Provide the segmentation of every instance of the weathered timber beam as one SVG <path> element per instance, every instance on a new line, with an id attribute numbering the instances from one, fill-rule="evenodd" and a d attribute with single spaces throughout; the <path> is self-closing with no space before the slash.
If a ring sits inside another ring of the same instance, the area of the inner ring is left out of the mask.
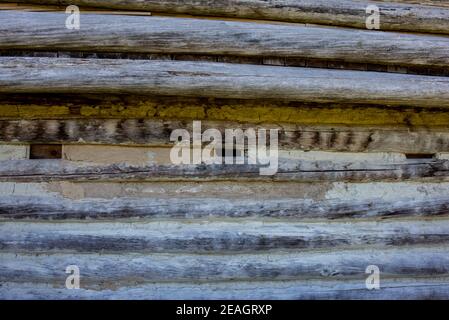
<path id="1" fill-rule="evenodd" d="M 365 283 L 366 275 L 364 279 L 360 279 L 349 281 L 328 280 L 278 281 L 219 282 L 201 283 L 190 282 L 176 283 L 150 283 L 125 287 L 116 287 L 111 283 L 103 290 L 81 288 L 77 290 L 66 290 L 65 283 L 59 284 L 30 283 L 4 282 L 0 288 L 0 298 L 5 299 L 105 299 L 166 299 L 170 300 L 177 299 L 185 300 L 192 299 L 213 299 L 217 300 L 252 299 L 266 300 L 281 299 L 365 299 L 370 300 L 377 299 L 381 300 L 396 299 L 449 299 L 449 278 L 386 279 L 381 282 L 382 290 L 368 290 Z"/>
<path id="2" fill-rule="evenodd" d="M 112 93 L 183 96 L 194 96 L 216 98 L 269 99 L 329 102 L 366 103 L 404 105 L 449 107 L 449 77 L 422 76 L 372 72 L 349 71 L 306 68 L 280 67 L 199 62 L 118 60 L 111 59 L 29 58 L 4 57 L 0 59 L 0 93 Z"/>
<path id="3" fill-rule="evenodd" d="M 388 2 L 390 3 L 393 2 L 408 4 L 417 4 L 441 7 L 449 7 L 449 4 L 447 0 L 379 0 L 377 1 Z M 362 0 L 357 0 L 360 1 L 364 1 Z M 38 1 L 40 0 L 35 0 Z"/>
<path id="4" fill-rule="evenodd" d="M 148 282 L 171 282 L 194 281 L 202 282 L 219 281 L 239 281 L 315 279 L 325 280 L 329 278 L 342 280 L 354 278 L 362 279 L 366 277 L 365 271 L 367 266 L 376 265 L 381 269 L 383 278 L 401 277 L 410 278 L 415 276 L 446 277 L 449 273 L 449 249 L 440 247 L 410 247 L 408 248 L 392 248 L 362 249 L 291 253 L 272 253 L 220 255 L 164 254 L 154 253 L 150 255 L 129 253 L 125 254 L 59 253 L 32 255 L 12 253 L 0 253 L 0 282 L 13 281 L 25 283 L 64 283 L 67 276 L 64 271 L 67 265 L 75 263 L 83 272 L 83 286 L 87 288 L 107 282 L 123 286 Z"/>
<path id="5" fill-rule="evenodd" d="M 0 181 L 33 182 L 60 181 L 162 181 L 194 179 L 199 180 L 249 180 L 296 181 L 304 182 L 325 181 L 397 181 L 426 178 L 435 181 L 447 180 L 449 176 L 449 160 L 431 160 L 425 159 L 400 163 L 385 163 L 361 161 L 334 162 L 330 160 L 310 161 L 287 159 L 279 159 L 279 165 L 275 174 L 270 176 L 260 176 L 260 169 L 266 165 L 237 164 L 227 165 L 209 165 L 205 164 L 195 165 L 173 165 L 169 162 L 165 165 L 130 165 L 122 163 L 102 165 L 56 160 L 12 160 L 0 161 Z"/>
<path id="6" fill-rule="evenodd" d="M 245 124 L 234 122 L 225 122 L 203 121 L 201 127 L 203 131 L 209 128 L 215 128 L 221 131 L 224 138 L 226 129 L 242 129 L 253 128 L 257 130 L 261 128 L 279 130 L 279 147 L 288 149 L 341 151 L 362 152 L 385 152 L 426 153 L 449 152 L 449 132 L 444 129 L 429 130 L 424 128 L 420 129 L 399 128 L 334 126 L 305 126 L 290 124 Z M 170 135 L 174 129 L 185 129 L 192 133 L 192 122 L 184 120 L 167 121 L 144 119 L 71 119 L 69 120 L 0 120 L 0 141 L 4 143 L 52 143 L 75 144 L 111 144 L 159 146 L 173 146 L 174 142 L 170 142 Z"/>
<path id="7" fill-rule="evenodd" d="M 136 0 L 110 0 L 106 1 L 96 0 L 20 0 L 15 2 L 41 4 L 74 5 L 114 9 L 139 10 L 167 13 L 212 16 L 219 16 L 235 18 L 261 19 L 294 22 L 342 26 L 366 29 L 367 7 L 375 4 L 380 9 L 381 15 L 380 30 L 396 30 L 418 32 L 443 33 L 449 34 L 449 10 L 444 8 L 445 1 L 428 1 L 424 4 L 433 4 L 441 7 L 429 7 L 410 3 L 415 3 L 420 1 L 396 1 L 405 3 L 384 2 L 380 1 L 342 0 L 283 0 L 279 1 L 245 0 L 217 1 L 212 2 L 207 0 L 186 1 L 170 0 L 157 1 L 151 0 L 140 1 Z M 4 0 L 0 2 L 8 2 Z"/>
<path id="8" fill-rule="evenodd" d="M 436 196 L 415 200 L 411 198 L 397 198 L 393 200 L 385 200 L 373 193 L 372 198 L 359 200 L 355 199 L 345 200 L 334 199 L 322 200 L 285 198 L 275 199 L 230 199 L 213 197 L 175 198 L 152 197 L 147 199 L 129 198 L 68 200 L 70 199 L 35 196 L 6 196 L 0 197 L 0 219 L 52 219 L 56 220 L 71 219 L 84 219 L 88 218 L 97 219 L 143 217 L 156 219 L 167 218 L 201 218 L 205 217 L 230 218 L 242 217 L 307 219 L 312 218 L 329 219 L 416 216 L 437 216 L 449 214 L 449 199 L 445 196 Z"/>
<path id="9" fill-rule="evenodd" d="M 445 219 L 436 219 L 431 221 L 417 220 L 397 220 L 338 222 L 257 221 L 236 219 L 237 221 L 198 221 L 193 220 L 181 221 L 129 221 L 111 220 L 103 222 L 76 221 L 67 221 L 63 223 L 43 222 L 35 223 L 15 221 L 3 221 L 0 225 L 0 250 L 4 252 L 19 253 L 56 253 L 60 252 L 85 253 L 184 253 L 243 253 L 254 252 L 272 253 L 280 250 L 293 252 L 308 251 L 316 249 L 356 248 L 365 247 L 387 248 L 414 245 L 443 245 L 449 243 L 449 221 Z"/>
<path id="10" fill-rule="evenodd" d="M 65 28 L 66 15 L 62 13 L 7 11 L 0 11 L 0 31 L 1 37 L 0 50 L 18 50 L 118 52 L 158 53 L 248 56 L 258 57 L 271 56 L 283 58 L 308 58 L 390 65 L 423 66 L 448 68 L 449 63 L 449 38 L 441 36 L 432 36 L 318 27 L 209 20 L 162 17 L 99 15 L 84 14 L 81 29 L 75 31 Z M 448 24 L 444 29 L 449 30 Z"/>

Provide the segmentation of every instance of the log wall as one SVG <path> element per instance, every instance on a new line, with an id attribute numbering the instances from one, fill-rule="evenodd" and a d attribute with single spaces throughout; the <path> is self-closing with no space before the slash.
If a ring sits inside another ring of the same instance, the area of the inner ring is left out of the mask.
<path id="1" fill-rule="evenodd" d="M 81 30 L 65 29 L 65 1 L 26 0 L 0 4 L 0 299 L 449 299 L 449 290 L 449 22 L 449 8 L 445 1 L 216 1 L 172 1 L 70 0 L 81 7 Z M 279 133 L 278 171 L 272 176 L 260 175 L 261 164 L 172 164 L 170 134 L 177 129 L 193 130 L 193 121 L 201 121 L 202 131 L 213 128 L 224 134 L 227 129 L 277 129 Z M 375 4 L 381 8 L 381 30 L 365 30 L 366 5 Z M 372 264 L 380 268 L 380 290 L 366 289 L 366 268 Z M 66 289 L 66 268 L 69 264 L 80 267 L 80 289 Z"/>

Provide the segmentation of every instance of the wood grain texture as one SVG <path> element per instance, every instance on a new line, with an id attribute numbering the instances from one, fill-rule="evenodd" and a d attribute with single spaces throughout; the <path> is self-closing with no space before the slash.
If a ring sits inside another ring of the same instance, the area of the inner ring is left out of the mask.
<path id="1" fill-rule="evenodd" d="M 445 0 L 393 0 L 398 3 L 413 4 L 419 4 L 433 6 L 445 7 L 449 7 L 449 3 Z M 380 0 L 378 1 L 387 2 L 393 2 L 393 1 L 389 0 Z"/>
<path id="2" fill-rule="evenodd" d="M 281 66 L 319 68 L 345 70 L 366 71 L 433 76 L 449 76 L 449 68 L 445 66 L 413 65 L 390 65 L 361 62 L 351 62 L 339 60 L 331 60 L 311 58 L 268 57 L 252 56 L 218 55 L 190 54 L 175 54 L 123 52 L 99 52 L 77 51 L 55 51 L 51 52 L 39 51 L 33 51 L 32 48 L 27 50 L 0 50 L 0 56 L 11 57 L 47 57 L 56 58 L 115 59 L 150 60 L 214 62 L 243 64 Z"/>
<path id="3" fill-rule="evenodd" d="M 139 10 L 166 13 L 211 16 L 272 20 L 294 22 L 330 25 L 360 28 L 366 29 L 365 21 L 367 16 L 366 9 L 369 5 L 377 5 L 381 12 L 381 30 L 393 30 L 438 33 L 448 33 L 449 27 L 449 11 L 443 7 L 447 5 L 444 1 L 421 1 L 425 4 L 432 4 L 440 7 L 429 7 L 416 4 L 420 1 L 391 1 L 385 2 L 379 1 L 343 0 L 304 0 L 296 1 L 290 0 L 274 1 L 248 0 L 216 1 L 212 3 L 206 0 L 194 1 L 190 0 L 181 2 L 174 0 L 153 1 L 149 0 L 142 1 L 132 0 L 110 0 L 106 1 L 94 0 L 19 0 L 18 2 L 41 4 L 69 5 L 73 4 L 83 6 L 113 9 Z"/>
<path id="4" fill-rule="evenodd" d="M 274 99 L 293 101 L 340 102 L 449 107 L 449 77 L 441 77 L 395 74 L 385 73 L 281 67 L 174 61 L 150 61 L 99 59 L 40 58 L 0 57 L 0 93 L 111 93 L 184 96 L 196 96 L 213 98 Z"/>
<path id="5" fill-rule="evenodd" d="M 269 176 L 260 176 L 260 169 L 267 165 L 234 164 L 210 165 L 206 164 L 194 165 L 176 165 L 168 163 L 164 165 L 130 165 L 122 163 L 103 165 L 56 160 L 0 161 L 0 181 L 34 182 L 57 181 L 162 181 L 170 180 L 175 181 L 192 179 L 197 180 L 244 180 L 297 181 L 303 182 L 326 181 L 395 181 L 414 180 L 426 178 L 433 181 L 442 181 L 449 180 L 449 160 L 420 159 L 406 161 L 399 163 L 358 161 L 336 162 L 331 160 L 315 161 L 284 159 L 279 159 L 279 164 L 276 174 Z"/>
<path id="6" fill-rule="evenodd" d="M 449 278 L 393 279 L 387 279 L 381 283 L 381 290 L 367 290 L 365 284 L 365 278 L 346 282 L 337 281 L 259 281 L 237 282 L 214 282 L 199 284 L 194 282 L 174 283 L 152 283 L 118 288 L 112 285 L 98 291 L 99 287 L 92 289 L 67 290 L 63 284 L 27 283 L 20 283 L 4 282 L 0 288 L 1 297 L 7 299 L 138 299 L 167 299 L 171 300 L 210 299 L 225 299 L 229 300 L 242 299 L 272 299 L 328 299 L 332 300 L 339 299 L 368 299 L 372 300 L 399 299 L 449 299 Z"/>
<path id="7" fill-rule="evenodd" d="M 341 182 L 332 182 L 305 183 L 289 182 L 275 183 L 268 181 L 261 181 L 257 183 L 241 181 L 191 181 L 123 183 L 81 182 L 75 183 L 66 181 L 43 183 L 24 183 L 4 182 L 0 183 L 0 211 L 2 220 L 31 218 L 42 219 L 82 219 L 89 218 L 104 219 L 133 218 L 144 217 L 150 219 L 183 219 L 187 218 L 228 219 L 247 217 L 262 219 L 278 218 L 305 219 L 368 218 L 419 217 L 431 217 L 448 215 L 448 182 L 373 182 L 369 183 Z"/>
<path id="8" fill-rule="evenodd" d="M 1 50 L 30 50 L 53 51 L 54 58 L 0 58 L 0 95 L 24 95 L 13 103 L 0 97 L 0 143 L 1 158 L 0 174 L 0 299 L 168 298 L 173 299 L 401 299 L 449 299 L 449 203 L 448 160 L 438 152 L 449 152 L 449 133 L 444 115 L 449 104 L 449 78 L 442 77 L 284 67 L 288 58 L 329 60 L 387 65 L 387 71 L 404 72 L 403 66 L 447 68 L 449 63 L 447 37 L 349 30 L 294 25 L 159 17 L 115 16 L 82 14 L 82 30 L 72 33 L 63 28 L 66 15 L 59 13 L 30 13 L 10 11 L 0 13 Z M 170 132 L 182 128 L 192 131 L 192 121 L 198 114 L 203 116 L 203 131 L 208 128 L 279 128 L 281 155 L 278 175 L 269 178 L 259 176 L 259 165 L 214 165 L 172 166 L 146 153 L 148 146 L 164 147 L 157 155 L 167 156 Z M 365 1 L 287 1 L 280 7 L 273 1 L 242 0 L 236 8 L 219 1 L 208 9 L 201 0 L 185 2 L 170 11 L 197 9 L 197 14 L 295 21 L 363 27 Z M 447 34 L 448 9 L 379 2 L 388 30 L 409 30 Z M 111 59 L 58 58 L 56 51 L 87 51 L 175 55 L 179 61 L 204 54 L 205 62 Z M 20 143 L 70 144 L 62 147 L 64 160 L 24 160 L 16 151 L 29 149 Z M 81 268 L 81 290 L 65 290 L 65 268 L 73 263 Z M 381 290 L 366 290 L 366 266 L 375 264 L 381 268 Z M 313 113 L 324 106 L 343 113 L 345 105 L 354 111 L 320 124 L 320 113 Z M 278 66 L 220 64 L 213 62 L 228 55 Z M 104 99 L 109 94 L 146 95 L 143 99 Z M 134 0 L 111 0 L 100 5 L 133 5 Z M 259 116 L 280 106 L 290 110 L 275 116 Z M 98 144 L 103 144 L 95 158 L 82 153 Z M 297 155 L 298 150 L 324 150 L 333 152 L 315 154 Z M 174 1 L 148 1 L 139 5 L 173 5 Z M 82 103 L 69 97 L 83 94 L 93 95 Z M 261 101 L 266 101 L 272 108 L 253 109 Z M 125 158 L 133 156 L 132 149 L 140 155 L 134 164 Z M 330 61 L 315 60 L 315 66 L 326 67 Z M 171 106 L 178 98 L 196 100 Z M 296 118 L 306 104 L 309 115 Z M 335 151 L 349 151 L 358 153 L 332 156 Z M 239 115 L 241 104 L 251 116 Z M 43 97 L 49 94 L 58 94 L 61 100 Z M 384 110 L 384 119 L 375 117 L 379 109 Z M 113 109 L 101 114 L 98 105 Z M 391 122 L 384 120 L 394 114 L 399 117 Z M 157 106 L 166 96 L 165 109 Z M 118 150 L 103 149 L 113 143 Z M 42 95 L 34 101 L 28 94 Z M 440 115 L 433 124 L 433 111 Z M 236 110 L 227 114 L 229 105 Z"/>
<path id="9" fill-rule="evenodd" d="M 447 219 L 421 220 L 406 220 L 390 219 L 378 221 L 304 222 L 284 220 L 277 221 L 242 219 L 223 221 L 216 220 L 200 221 L 188 219 L 184 221 L 169 220 L 139 221 L 107 220 L 103 222 L 81 221 L 67 221 L 63 223 L 45 222 L 34 223 L 15 221 L 3 221 L 0 227 L 0 250 L 4 252 L 25 254 L 54 253 L 95 253 L 123 255 L 133 253 L 148 254 L 152 253 L 207 254 L 219 255 L 245 253 L 275 254 L 279 252 L 306 253 L 316 254 L 323 250 L 333 250 L 375 248 L 382 250 L 413 246 L 441 246 L 449 243 L 449 223 Z M 416 256 L 410 255 L 409 259 L 416 259 Z"/>
<path id="10" fill-rule="evenodd" d="M 318 126 L 305 126 L 290 124 L 244 124 L 236 122 L 226 122 L 204 121 L 200 123 L 203 131 L 209 128 L 217 128 L 224 138 L 225 128 L 242 129 L 253 128 L 257 130 L 261 128 L 279 130 L 279 148 L 284 149 L 317 150 L 361 152 L 385 152 L 426 153 L 449 152 L 449 132 L 445 129 L 417 129 L 384 127 Z M 174 129 L 185 129 L 192 133 L 192 122 L 183 120 L 164 121 L 160 120 L 140 119 L 70 119 L 65 120 L 0 120 L 0 141 L 4 143 L 41 143 L 86 144 L 110 144 L 160 146 L 173 146 L 169 136 Z"/>
<path id="11" fill-rule="evenodd" d="M 221 55 L 293 58 L 309 58 L 392 65 L 427 66 L 448 68 L 449 60 L 449 38 L 443 37 L 383 32 L 350 30 L 346 29 L 267 24 L 180 18 L 102 15 L 84 14 L 81 29 L 74 31 L 65 28 L 66 14 L 59 13 L 26 12 L 5 10 L 0 12 L 0 32 L 2 36 L 0 50 L 69 51 L 114 52 L 134 52 L 143 53 Z M 448 31 L 449 27 L 449 10 L 447 10 L 448 25 L 435 24 Z"/>
<path id="12" fill-rule="evenodd" d="M 449 249 L 440 247 L 422 248 L 372 249 L 291 253 L 273 253 L 218 255 L 153 254 L 149 255 L 135 254 L 71 254 L 61 253 L 30 255 L 11 253 L 0 253 L 0 282 L 12 281 L 26 283 L 34 282 L 41 283 L 64 283 L 67 275 L 64 271 L 67 265 L 77 264 L 83 275 L 83 286 L 87 288 L 107 282 L 117 286 L 123 286 L 148 282 L 219 281 L 234 281 L 289 280 L 302 279 L 306 280 L 317 279 L 338 279 L 342 281 L 353 278 L 365 279 L 365 268 L 370 265 L 377 265 L 382 271 L 383 279 L 403 277 L 409 279 L 415 277 L 447 277 L 449 270 Z"/>
<path id="13" fill-rule="evenodd" d="M 399 197 L 395 200 L 387 200 L 374 196 L 370 199 L 362 200 L 345 200 L 333 199 L 318 201 L 310 199 L 294 199 L 290 198 L 270 199 L 228 199 L 217 197 L 194 198 L 190 199 L 180 198 L 171 199 L 156 197 L 145 199 L 126 198 L 106 199 L 93 199 L 73 200 L 30 196 L 0 197 L 0 219 L 26 219 L 56 220 L 75 219 L 148 218 L 152 219 L 157 218 L 232 218 L 237 217 L 272 218 L 317 219 L 362 218 L 372 218 L 412 216 L 425 217 L 443 216 L 449 213 L 449 202 L 447 197 L 429 197 L 425 199 L 414 200 L 407 197 L 403 198 Z"/>

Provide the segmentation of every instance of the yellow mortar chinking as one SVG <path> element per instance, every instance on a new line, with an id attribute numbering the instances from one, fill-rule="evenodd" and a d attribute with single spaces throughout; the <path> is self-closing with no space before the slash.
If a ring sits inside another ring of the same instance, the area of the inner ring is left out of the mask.
<path id="1" fill-rule="evenodd" d="M 330 124 L 365 125 L 397 125 L 435 127 L 449 125 L 449 110 L 424 109 L 420 110 L 408 109 L 402 110 L 371 107 L 313 107 L 257 106 L 249 104 L 243 104 L 215 105 L 175 103 L 171 105 L 159 105 L 153 102 L 143 102 L 136 105 L 126 105 L 115 103 L 100 106 L 84 105 L 79 106 L 77 115 L 72 112 L 69 105 L 49 105 L 23 104 L 19 105 L 5 104 L 0 104 L 0 118 L 35 119 L 82 118 L 96 117 L 103 118 L 140 118 L 173 119 L 232 121 L 258 123 L 274 123 L 278 122 L 300 124 Z"/>

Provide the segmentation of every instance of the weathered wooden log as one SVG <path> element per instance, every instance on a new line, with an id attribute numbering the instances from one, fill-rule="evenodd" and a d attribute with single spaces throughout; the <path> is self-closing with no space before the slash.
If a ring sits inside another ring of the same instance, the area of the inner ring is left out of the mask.
<path id="1" fill-rule="evenodd" d="M 201 127 L 203 131 L 214 127 L 222 132 L 222 137 L 225 137 L 225 129 L 274 129 L 279 129 L 279 147 L 306 150 L 318 150 L 364 152 L 397 152 L 421 154 L 443 152 L 449 152 L 449 132 L 445 129 L 417 129 L 382 127 L 375 128 L 363 127 L 335 126 L 305 126 L 290 124 L 243 124 L 235 122 L 225 122 L 203 121 Z M 4 143 L 52 143 L 75 144 L 112 144 L 158 146 L 173 146 L 174 142 L 170 141 L 171 132 L 176 129 L 185 129 L 192 134 L 192 122 L 181 120 L 168 121 L 144 119 L 73 119 L 69 120 L 0 120 L 0 141 Z"/>
<path id="2" fill-rule="evenodd" d="M 282 198 L 278 199 L 229 199 L 213 197 L 179 198 L 166 198 L 154 197 L 146 199 L 121 198 L 109 199 L 91 199 L 73 200 L 32 196 L 0 197 L 0 219 L 23 219 L 27 218 L 44 220 L 83 219 L 89 218 L 100 219 L 142 217 L 155 219 L 168 218 L 198 218 L 211 217 L 224 218 L 247 217 L 269 218 L 322 219 L 355 218 L 417 216 L 440 216 L 449 214 L 449 201 L 447 196 L 433 197 L 417 200 L 407 197 L 394 200 L 384 200 L 374 195 L 371 199 L 355 200 L 341 200 L 335 199 L 323 200 Z"/>
<path id="3" fill-rule="evenodd" d="M 438 219 L 431 221 L 410 220 L 356 221 L 335 222 L 259 221 L 242 219 L 235 221 L 199 221 L 194 220 L 180 221 L 128 221 L 112 220 L 104 222 L 68 221 L 62 223 L 42 222 L 36 223 L 13 221 L 3 221 L 0 225 L 0 251 L 27 254 L 52 253 L 114 253 L 118 254 L 139 253 L 209 253 L 214 254 L 259 252 L 270 254 L 282 251 L 297 252 L 314 250 L 371 247 L 386 249 L 396 247 L 415 245 L 444 245 L 449 243 L 449 222 L 445 219 Z"/>
<path id="4" fill-rule="evenodd" d="M 8 11 L 0 11 L 0 32 L 2 36 L 0 50 L 23 50 L 27 49 L 49 51 L 61 50 L 65 51 L 169 53 L 251 56 L 270 56 L 296 58 L 314 58 L 343 61 L 397 65 L 447 67 L 449 63 L 449 39 L 442 37 L 369 31 L 344 30 L 331 28 L 280 25 L 163 17 L 122 16 L 108 15 L 84 15 L 81 29 L 75 32 L 65 27 L 66 14 L 60 13 Z M 448 25 L 441 27 L 449 31 L 449 9 L 448 14 Z"/>
<path id="5" fill-rule="evenodd" d="M 239 178 L 239 167 L 232 183 L 221 177 L 204 177 L 200 168 L 208 172 L 208 166 L 188 166 L 175 168 L 174 174 L 199 170 L 198 177 L 174 178 L 175 182 L 168 180 L 170 172 L 164 177 L 156 177 L 141 180 L 154 180 L 159 181 L 134 183 L 135 179 L 128 183 L 123 182 L 127 177 L 117 177 L 119 183 L 103 183 L 104 177 L 97 183 L 69 183 L 65 180 L 73 180 L 70 172 L 66 172 L 61 183 L 7 183 L 0 188 L 6 202 L 2 212 L 6 218 L 18 213 L 17 217 L 38 217 L 46 211 L 51 214 L 43 218 L 65 218 L 64 212 L 76 218 L 89 216 L 88 210 L 92 210 L 92 217 L 126 217 L 127 215 L 164 217 L 166 213 L 170 216 L 187 217 L 190 210 L 204 217 L 207 213 L 221 215 L 220 206 L 225 207 L 224 216 L 233 216 L 235 211 L 235 216 L 257 215 L 279 217 L 283 215 L 300 217 L 304 213 L 313 217 L 322 217 L 322 211 L 338 208 L 339 214 L 357 214 L 357 208 L 362 208 L 368 216 L 371 203 L 380 202 L 378 207 L 373 209 L 375 216 L 380 209 L 380 215 L 388 215 L 388 203 L 398 201 L 398 206 L 392 209 L 392 214 L 407 215 L 419 210 L 425 210 L 421 214 L 438 215 L 447 213 L 446 200 L 448 190 L 445 183 L 429 183 L 427 178 L 424 183 L 403 183 L 363 184 L 338 184 L 331 188 L 327 179 L 322 183 L 293 183 L 294 179 L 279 178 L 288 184 L 271 184 L 272 178 L 259 179 L 257 171 L 252 174 L 259 183 L 248 182 L 244 172 Z M 444 167 L 445 161 L 435 161 L 430 159 L 412 160 L 396 157 L 382 159 L 382 155 L 353 155 L 349 154 L 339 160 L 340 156 L 334 156 L 334 160 L 311 160 L 318 156 L 312 154 L 310 160 L 296 160 L 280 161 L 280 168 L 288 173 L 288 168 L 295 167 L 295 163 L 303 163 L 302 170 L 328 175 L 327 171 L 337 168 L 354 172 L 354 180 L 357 180 L 358 171 L 366 172 L 372 169 L 400 165 L 419 166 L 438 162 Z M 65 162 L 55 161 L 33 160 L 31 161 L 5 161 L 1 162 L 5 171 L 11 174 L 3 178 L 7 181 L 19 181 L 62 180 L 57 178 L 38 177 L 39 166 L 51 176 L 59 170 L 64 171 Z M 82 173 L 84 164 L 94 174 L 101 173 L 101 165 L 91 165 L 78 162 Z M 419 200 L 417 209 L 401 208 L 401 204 L 411 199 Z M 430 211 L 422 208 L 429 204 L 420 200 L 431 200 L 422 197 L 424 194 L 436 199 Z M 65 197 L 80 199 L 87 197 L 84 202 L 52 198 L 56 191 Z M 410 199 L 387 198 L 399 192 Z M 173 206 L 167 205 L 167 199 L 182 196 L 182 199 L 173 199 Z M 31 173 L 23 171 L 21 164 L 26 164 L 26 170 L 38 170 Z M 233 166 L 229 166 L 223 173 L 228 174 L 233 172 Z M 108 200 L 111 196 L 117 198 L 108 205 Z M 255 201 L 241 200 L 242 195 Z M 356 208 L 349 207 L 352 202 L 357 203 Z M 302 208 L 295 211 L 295 203 Z M 342 201 L 329 201 L 325 199 L 338 199 Z M 217 206 L 208 207 L 207 203 L 212 203 Z M 276 203 L 279 194 L 284 196 Z M 88 208 L 91 203 L 96 203 L 93 208 Z M 124 153 L 131 155 L 130 151 L 125 149 Z M 90 180 L 77 176 L 78 180 Z M 99 203 L 98 213 L 94 208 Z M 110 159 L 107 163 L 113 163 L 115 159 Z M 26 198 L 33 195 L 39 198 Z M 115 168 L 106 163 L 106 167 Z M 407 177 L 402 172 L 402 179 Z M 86 161 L 94 160 L 86 157 Z M 257 206 L 259 199 L 261 206 Z"/>
<path id="6" fill-rule="evenodd" d="M 257 299 L 261 300 L 286 299 L 365 299 L 370 300 L 377 299 L 381 300 L 396 299 L 449 299 L 449 278 L 432 278 L 406 279 L 389 279 L 381 280 L 381 290 L 368 290 L 363 279 L 348 281 L 317 281 L 311 280 L 307 281 L 259 281 L 237 282 L 215 282 L 198 284 L 194 282 L 172 283 L 152 283 L 118 288 L 112 284 L 103 290 L 81 288 L 77 290 L 68 290 L 64 284 L 25 283 L 3 282 L 0 288 L 0 296 L 4 299 L 93 299 L 166 299 L 170 300 L 177 299 L 185 300 L 194 299 L 236 300 L 241 299 Z"/>
<path id="7" fill-rule="evenodd" d="M 26 283 L 64 283 L 67 276 L 64 269 L 69 265 L 77 265 L 82 275 L 84 288 L 111 283 L 120 286 L 150 282 L 171 282 L 194 281 L 200 282 L 215 281 L 242 281 L 316 279 L 366 279 L 365 269 L 370 265 L 376 265 L 381 269 L 383 279 L 395 277 L 439 277 L 447 276 L 449 272 L 449 249 L 440 247 L 426 247 L 422 248 L 408 247 L 410 248 L 344 250 L 292 253 L 271 253 L 220 255 L 162 254 L 154 253 L 150 255 L 134 254 L 84 254 L 60 253 L 32 255 L 26 255 L 14 253 L 0 253 L 0 282 L 12 281 Z"/>
<path id="8" fill-rule="evenodd" d="M 369 300 L 378 299 L 382 300 L 395 299 L 449 299 L 449 278 L 434 278 L 404 279 L 389 279 L 381 280 L 381 290 L 367 290 L 364 279 L 344 281 L 316 281 L 312 280 L 298 281 L 259 281 L 237 282 L 214 282 L 198 284 L 194 282 L 172 283 L 152 283 L 118 288 L 111 284 L 103 290 L 89 289 L 70 290 L 66 289 L 64 284 L 25 283 L 3 282 L 0 288 L 0 296 L 4 299 L 93 299 L 179 299 L 183 300 L 194 299 L 236 300 L 241 299 L 257 299 L 261 300 L 288 299 L 365 299 Z"/>
<path id="9" fill-rule="evenodd" d="M 384 3 L 380 1 L 328 0 L 305 0 L 295 1 L 291 0 L 273 1 L 249 0 L 217 1 L 211 2 L 206 0 L 194 1 L 183 1 L 171 0 L 157 1 L 147 0 L 143 1 L 133 0 L 110 0 L 106 1 L 94 0 L 21 0 L 17 2 L 41 4 L 74 5 L 114 9 L 141 10 L 156 12 L 194 15 L 219 16 L 238 18 L 260 19 L 343 26 L 366 29 L 366 20 L 369 15 L 367 9 L 369 5 L 375 5 L 379 8 L 381 15 L 380 30 L 396 30 L 417 32 L 448 33 L 449 27 L 449 10 L 442 8 L 429 7 L 407 3 L 420 1 L 398 1 L 406 4 L 395 3 L 391 1 Z M 429 4 L 444 6 L 444 1 L 428 1 L 424 4 Z"/>
<path id="10" fill-rule="evenodd" d="M 428 178 L 432 178 L 432 181 L 443 181 L 449 179 L 449 161 L 425 159 L 414 160 L 403 163 L 383 163 L 362 161 L 334 162 L 330 160 L 316 161 L 308 161 L 289 159 L 279 159 L 277 170 L 273 175 L 268 176 L 260 175 L 260 169 L 267 165 L 235 164 L 224 164 L 176 165 L 167 163 L 166 165 L 146 165 L 142 166 L 122 164 L 99 165 L 75 162 L 55 160 L 20 160 L 0 161 L 0 181 L 34 182 L 55 181 L 151 181 L 175 181 L 192 179 L 199 180 L 258 180 L 310 182 L 321 181 L 386 181 L 393 180 L 397 181 Z"/>
<path id="11" fill-rule="evenodd" d="M 118 53 L 109 52 L 61 51 L 46 52 L 42 51 L 22 50 L 0 50 L 0 56 L 30 57 L 71 58 L 96 59 L 120 59 L 143 60 L 191 61 L 206 62 L 215 62 L 260 65 L 297 67 L 320 68 L 330 69 L 362 71 L 383 72 L 432 76 L 449 76 L 449 67 L 445 66 L 413 65 L 408 66 L 402 65 L 394 65 L 378 64 L 359 62 L 351 62 L 339 60 L 327 60 L 311 58 L 268 57 L 252 56 L 216 55 L 186 54 L 171 54 L 124 52 Z"/>
<path id="12" fill-rule="evenodd" d="M 213 98 L 276 99 L 287 101 L 298 100 L 304 101 L 366 103 L 404 105 L 449 107 L 449 77 L 422 76 L 384 73 L 284 67 L 280 67 L 175 61 L 138 61 L 105 59 L 25 58 L 3 57 L 0 60 L 0 93 L 112 93 L 209 97 Z"/>
<path id="13" fill-rule="evenodd" d="M 393 0 L 395 1 L 389 0 L 379 0 L 377 1 L 388 2 L 393 2 L 409 4 L 417 4 L 433 6 L 445 7 L 449 7 L 449 2 L 448 4 L 447 0 Z"/>

